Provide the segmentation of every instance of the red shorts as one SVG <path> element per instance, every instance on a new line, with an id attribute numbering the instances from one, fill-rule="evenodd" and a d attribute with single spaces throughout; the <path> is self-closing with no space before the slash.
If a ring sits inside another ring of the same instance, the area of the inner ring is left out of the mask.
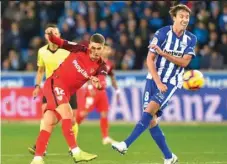
<path id="1" fill-rule="evenodd" d="M 69 103 L 70 98 L 70 94 L 68 90 L 64 88 L 66 87 L 64 85 L 59 79 L 52 77 L 51 77 L 47 79 L 44 85 L 44 95 L 47 101 L 47 105 L 46 110 L 54 110 L 61 104 L 65 103 Z"/>
<path id="2" fill-rule="evenodd" d="M 102 91 L 97 90 L 95 96 L 96 97 L 94 97 L 87 95 L 85 99 L 85 108 L 90 112 L 96 108 L 97 111 L 100 112 L 104 112 L 108 111 L 109 107 L 108 97 L 107 94 L 106 90 L 100 90 Z"/>

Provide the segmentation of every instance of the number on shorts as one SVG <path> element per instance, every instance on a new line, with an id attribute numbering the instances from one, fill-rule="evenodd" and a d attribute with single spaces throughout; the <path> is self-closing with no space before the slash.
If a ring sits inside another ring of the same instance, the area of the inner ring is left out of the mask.
<path id="1" fill-rule="evenodd" d="M 63 89 L 59 88 L 60 87 L 55 87 L 54 89 L 58 96 L 59 95 L 64 95 L 65 94 Z"/>
<path id="2" fill-rule="evenodd" d="M 149 99 L 149 92 L 147 90 L 145 93 L 144 101 L 148 101 Z"/>

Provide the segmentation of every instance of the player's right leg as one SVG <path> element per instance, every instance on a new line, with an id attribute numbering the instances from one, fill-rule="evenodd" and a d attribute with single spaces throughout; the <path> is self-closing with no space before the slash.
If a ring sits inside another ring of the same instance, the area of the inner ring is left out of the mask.
<path id="1" fill-rule="evenodd" d="M 44 125 L 40 131 L 39 135 L 36 142 L 36 146 L 35 155 L 31 163 L 32 164 L 44 164 L 43 157 L 44 153 L 46 149 L 47 144 L 53 130 L 53 129 L 58 122 L 59 119 L 57 118 L 55 113 L 53 112 L 55 111 L 48 110 L 44 113 L 43 118 L 43 120 L 44 124 L 42 125 Z"/>
<path id="2" fill-rule="evenodd" d="M 159 148 L 162 152 L 164 157 L 164 164 L 174 164 L 179 161 L 176 155 L 172 153 L 167 144 L 165 136 L 160 127 L 158 124 L 158 116 L 159 118 L 162 114 L 161 110 L 160 112 L 159 110 L 158 113 L 153 118 L 151 122 L 149 127 L 149 131 L 152 137 Z"/>
<path id="3" fill-rule="evenodd" d="M 74 136 L 72 132 L 71 134 L 72 126 L 72 115 L 71 108 L 69 104 L 70 103 L 63 103 L 58 106 L 56 110 L 61 116 L 62 120 L 62 132 L 65 138 L 67 143 L 71 150 L 73 159 L 75 163 L 85 161 L 89 161 L 94 159 L 98 156 L 96 155 L 90 154 L 83 151 L 79 148 L 77 144 Z"/>

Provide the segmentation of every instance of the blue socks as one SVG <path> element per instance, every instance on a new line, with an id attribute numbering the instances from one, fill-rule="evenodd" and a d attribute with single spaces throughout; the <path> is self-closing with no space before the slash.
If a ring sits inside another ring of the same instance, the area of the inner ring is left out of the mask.
<path id="1" fill-rule="evenodd" d="M 160 125 L 156 125 L 156 126 L 150 129 L 149 130 L 151 135 L 160 149 L 161 149 L 162 152 L 165 157 L 165 159 L 169 159 L 172 158 L 172 153 L 169 149 L 166 142 L 165 137 L 162 131 L 159 126 Z"/>
<path id="2" fill-rule="evenodd" d="M 128 148 L 142 133 L 146 130 L 149 125 L 151 120 L 152 120 L 152 115 L 150 113 L 144 112 L 143 112 L 141 120 L 137 123 L 133 131 L 129 137 L 124 141 L 126 144 Z"/>

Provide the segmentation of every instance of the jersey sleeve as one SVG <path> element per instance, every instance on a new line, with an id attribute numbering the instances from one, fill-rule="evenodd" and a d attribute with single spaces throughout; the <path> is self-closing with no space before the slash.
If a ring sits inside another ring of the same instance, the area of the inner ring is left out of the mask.
<path id="1" fill-rule="evenodd" d="M 150 40 L 149 45 L 153 44 L 156 45 L 158 45 L 161 49 L 161 46 L 164 41 L 164 37 L 163 30 L 161 29 L 157 31 L 156 31 L 152 39 Z M 155 50 L 151 48 L 150 47 L 149 51 L 155 53 Z"/>
<path id="2" fill-rule="evenodd" d="M 111 63 L 110 68 L 108 72 L 109 77 L 110 76 L 114 76 L 113 65 Z"/>
<path id="3" fill-rule="evenodd" d="M 98 69 L 96 73 L 96 75 L 104 75 L 104 76 L 108 75 L 107 70 L 106 64 L 104 63 L 102 63 Z"/>
<path id="4" fill-rule="evenodd" d="M 37 66 L 40 67 L 44 67 L 45 66 L 44 63 L 41 53 L 41 50 L 39 50 L 38 52 L 38 56 L 37 60 L 38 58 L 37 62 Z"/>
<path id="5" fill-rule="evenodd" d="M 106 87 L 106 82 L 105 78 L 108 73 L 107 74 L 107 69 L 106 64 L 102 63 L 97 71 L 96 75 L 97 75 L 100 81 L 101 85 L 101 89 L 107 88 Z"/>
<path id="6" fill-rule="evenodd" d="M 52 34 L 49 35 L 49 40 L 53 43 L 57 45 L 62 48 L 71 52 L 87 52 L 87 47 L 83 45 L 79 44 L 75 43 L 77 42 L 73 42 L 65 40 L 64 40 Z"/>
<path id="7" fill-rule="evenodd" d="M 184 54 L 195 56 L 196 56 L 195 51 L 194 51 L 197 41 L 197 40 L 196 36 L 193 36 L 191 40 L 191 42 L 186 49 L 185 48 Z"/>

